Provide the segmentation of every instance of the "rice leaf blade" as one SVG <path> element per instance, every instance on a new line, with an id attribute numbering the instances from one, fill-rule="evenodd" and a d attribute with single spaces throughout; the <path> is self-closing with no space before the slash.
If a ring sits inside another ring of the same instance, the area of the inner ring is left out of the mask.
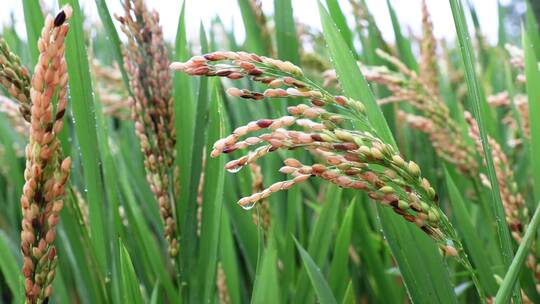
<path id="1" fill-rule="evenodd" d="M 295 64 L 300 64 L 300 56 L 298 50 L 299 46 L 297 37 L 296 26 L 294 19 L 291 0 L 274 0 L 276 31 L 277 53 L 279 58 L 283 60 L 287 60 Z"/>
<path id="2" fill-rule="evenodd" d="M 432 303 L 441 301 L 455 304 L 456 299 L 448 279 L 448 273 L 436 248 L 435 244 L 414 227 L 409 226 L 400 219 L 395 217 L 390 210 L 377 206 L 385 234 L 399 266 L 409 293 L 413 301 L 421 303 Z M 350 51 L 341 37 L 335 25 L 324 7 L 319 2 L 319 8 L 323 30 L 339 81 L 345 93 L 352 98 L 362 101 L 365 105 L 368 116 L 376 131 L 381 138 L 395 147 L 395 142 L 388 126 L 373 96 Z M 437 274 L 431 277 L 423 276 L 428 273 Z"/>
<path id="3" fill-rule="evenodd" d="M 487 129 L 485 123 L 487 118 L 485 112 L 481 110 L 482 104 L 487 104 L 482 98 L 479 84 L 474 67 L 474 55 L 466 22 L 462 5 L 461 0 L 449 0 L 453 16 L 460 47 L 467 85 L 469 92 L 473 114 L 478 123 L 484 153 L 487 165 L 488 176 L 491 186 L 491 199 L 493 211 L 496 218 L 497 230 L 505 266 L 508 267 L 513 257 L 513 253 L 511 239 L 509 230 L 505 222 L 505 215 L 501 198 L 499 193 L 499 189 L 493 160 L 490 147 L 487 140 Z M 513 297 L 516 302 L 521 303 L 521 297 L 518 284 L 516 284 Z"/>
<path id="4" fill-rule="evenodd" d="M 497 291 L 497 286 L 489 264 L 489 256 L 486 255 L 481 246 L 482 242 L 477 236 L 477 233 L 473 226 L 470 216 L 462 196 L 448 171 L 445 171 L 445 176 L 450 200 L 455 220 L 463 238 L 469 254 L 471 255 L 472 261 L 476 267 L 480 280 L 488 295 L 494 295 Z"/>
<path id="5" fill-rule="evenodd" d="M 208 136 L 206 152 L 206 164 L 203 197 L 199 260 L 198 271 L 199 269 L 198 279 L 201 283 L 202 291 L 202 296 L 201 298 L 204 303 L 210 303 L 215 294 L 218 247 L 220 234 L 219 231 L 223 201 L 224 177 L 224 162 L 223 158 L 218 158 L 214 159 L 210 157 L 211 146 L 215 141 L 224 136 L 224 110 L 219 93 L 219 83 L 215 79 L 212 83 L 212 102 L 210 105 L 208 127 Z"/>
<path id="6" fill-rule="evenodd" d="M 122 278 L 123 296 L 123 302 L 126 303 L 142 304 L 143 302 L 142 296 L 140 292 L 139 283 L 132 263 L 130 255 L 125 245 L 120 240 L 120 264 Z"/>
<path id="7" fill-rule="evenodd" d="M 529 117 L 532 117 L 529 121 L 530 127 L 530 150 L 529 154 L 532 167 L 533 186 L 533 190 L 535 201 L 540 200 L 540 162 L 534 160 L 534 156 L 540 155 L 540 120 L 536 118 L 540 112 L 540 87 L 538 86 L 540 83 L 540 72 L 538 68 L 537 61 L 538 61 L 533 48 L 535 46 L 531 42 L 530 34 L 528 31 L 523 33 L 523 47 L 525 55 L 525 62 L 526 88 L 528 97 L 529 109 Z"/>
<path id="8" fill-rule="evenodd" d="M 80 149 L 89 205 L 90 223 L 92 234 L 92 243 L 96 250 L 97 257 L 103 272 L 106 273 L 107 261 L 107 237 L 110 236 L 107 232 L 104 220 L 106 217 L 103 203 L 106 198 L 100 168 L 101 161 L 98 141 L 92 82 L 89 71 L 89 66 L 82 23 L 83 19 L 78 0 L 60 0 L 61 4 L 70 4 L 73 9 L 73 16 L 70 22 L 70 33 L 66 39 L 66 58 L 68 69 L 72 111 L 75 119 L 75 131 L 80 145 Z"/>
<path id="9" fill-rule="evenodd" d="M 529 254 L 530 247 L 536 235 L 540 221 L 540 205 L 538 205 L 524 235 L 523 239 L 509 268 L 497 293 L 494 303 L 498 304 L 509 303 L 513 290 L 517 284 L 519 277 L 519 273 L 523 266 L 524 261 Z"/>
<path id="10" fill-rule="evenodd" d="M 24 298 L 24 278 L 18 268 L 19 263 L 18 263 L 16 258 L 13 254 L 13 251 L 10 249 L 8 236 L 2 231 L 0 231 L 0 270 L 7 284 L 11 291 L 14 298 L 13 303 L 22 303 Z"/>
<path id="11" fill-rule="evenodd" d="M 294 239 L 302 260 L 305 268 L 312 284 L 318 299 L 320 303 L 325 304 L 333 304 L 337 303 L 337 302 L 327 282 L 324 278 L 319 267 L 315 263 L 308 253 L 300 244 L 296 239 Z"/>
<path id="12" fill-rule="evenodd" d="M 30 61 L 32 66 L 35 66 L 38 60 L 39 54 L 39 50 L 37 44 L 39 38 L 44 24 L 44 18 L 39 1 L 40 0 L 23 0 L 22 3 L 23 4 L 24 16 L 26 26 L 26 30 L 30 55 Z"/>

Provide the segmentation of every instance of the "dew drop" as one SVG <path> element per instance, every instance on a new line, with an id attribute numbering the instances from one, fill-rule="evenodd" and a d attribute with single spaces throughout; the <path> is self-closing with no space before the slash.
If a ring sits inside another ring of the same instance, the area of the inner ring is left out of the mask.
<path id="1" fill-rule="evenodd" d="M 233 168 L 227 169 L 226 170 L 231 173 L 236 173 L 240 171 L 243 167 L 244 166 L 238 166 Z"/>
<path id="2" fill-rule="evenodd" d="M 243 205 L 239 205 L 245 210 L 249 210 L 253 208 L 256 204 L 256 202 L 250 202 L 250 203 Z"/>

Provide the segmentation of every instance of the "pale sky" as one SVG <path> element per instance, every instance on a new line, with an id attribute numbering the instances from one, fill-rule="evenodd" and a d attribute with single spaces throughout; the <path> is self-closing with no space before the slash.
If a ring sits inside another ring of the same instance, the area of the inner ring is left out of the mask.
<path id="1" fill-rule="evenodd" d="M 237 0 L 186 0 L 186 20 L 188 36 L 194 38 L 198 37 L 198 30 L 201 20 L 207 29 L 213 16 L 219 15 L 227 27 L 234 23 L 237 40 L 241 41 L 245 38 L 240 11 L 237 4 Z M 445 37 L 451 39 L 455 38 L 455 31 L 451 11 L 447 0 L 427 0 L 427 4 L 431 14 L 434 25 L 434 33 L 437 38 Z M 404 29 L 404 34 L 408 33 L 407 29 L 410 28 L 415 33 L 421 33 L 421 21 L 420 0 L 390 0 Z M 145 1 L 160 13 L 165 38 L 172 41 L 176 32 L 181 4 L 183 0 Z M 498 22 L 497 11 L 497 0 L 472 0 L 480 19 L 481 27 L 491 43 L 495 43 L 497 39 Z M 320 23 L 316 0 L 292 0 L 295 19 L 320 29 Z M 0 11 L 0 26 L 9 22 L 12 11 L 16 19 L 18 33 L 25 38 L 24 20 L 22 5 L 22 0 L 0 0 L 2 3 Z M 367 0 L 368 5 L 387 41 L 393 41 L 393 34 L 392 27 L 385 1 L 381 0 Z M 94 0 L 79 0 L 86 15 L 95 20 L 99 20 Z M 111 13 L 122 13 L 120 0 L 106 0 Z M 273 13 L 273 0 L 262 0 L 264 11 L 268 14 Z M 338 0 L 348 16 L 352 17 L 348 0 Z M 40 0 L 49 7 L 57 7 L 56 0 Z M 507 3 L 511 0 L 501 0 L 502 3 Z"/>

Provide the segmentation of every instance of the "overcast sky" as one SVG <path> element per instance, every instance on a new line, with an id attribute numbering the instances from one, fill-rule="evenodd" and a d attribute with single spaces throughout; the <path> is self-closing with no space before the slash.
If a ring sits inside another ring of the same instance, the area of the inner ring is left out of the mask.
<path id="1" fill-rule="evenodd" d="M 186 17 L 188 37 L 198 37 L 198 28 L 201 21 L 208 27 L 213 16 L 219 15 L 227 27 L 234 23 L 237 37 L 241 41 L 244 36 L 241 15 L 236 0 L 186 0 Z M 446 37 L 452 39 L 456 36 L 448 0 L 427 0 L 427 4 L 432 16 L 436 38 Z M 160 13 L 165 39 L 174 40 L 182 0 L 145 1 Z M 497 0 L 470 0 L 477 9 L 482 29 L 491 43 L 496 42 L 498 25 L 497 10 Z M 421 33 L 421 21 L 420 0 L 391 0 L 402 26 L 406 29 L 410 28 L 415 33 Z M 292 0 L 295 19 L 315 27 L 320 28 L 317 0 Z M 24 20 L 21 0 L 0 0 L 2 3 L 0 11 L 0 26 L 9 22 L 11 13 L 13 13 L 17 24 L 17 32 L 25 38 Z M 392 27 L 385 1 L 381 0 L 367 0 L 368 5 L 387 41 L 393 41 Z M 86 15 L 95 20 L 99 19 L 97 13 L 94 0 L 79 0 Z M 121 13 L 120 0 L 106 0 L 111 12 Z M 262 0 L 264 10 L 267 14 L 273 12 L 273 0 Z M 350 8 L 348 0 L 338 0 L 346 12 L 350 17 Z M 57 0 L 40 0 L 50 7 L 56 7 Z M 504 4 L 511 0 L 500 0 Z"/>

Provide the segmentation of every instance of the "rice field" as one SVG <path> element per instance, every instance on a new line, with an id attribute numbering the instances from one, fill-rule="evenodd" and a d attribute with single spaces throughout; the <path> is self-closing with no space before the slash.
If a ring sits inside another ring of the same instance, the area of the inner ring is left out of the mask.
<path id="1" fill-rule="evenodd" d="M 172 7 L 179 16 L 175 41 L 165 40 L 159 15 L 145 0 L 121 0 L 121 10 L 110 10 L 106 0 L 95 0 L 100 22 L 90 23 L 78 0 L 60 0 L 56 7 L 44 1 L 24 0 L 18 8 L 24 12 L 25 39 L 12 20 L 4 20 L 0 36 L 0 295 L 2 303 L 540 303 L 540 244 L 537 232 L 540 221 L 540 117 L 540 48 L 539 5 L 532 0 L 498 4 L 498 42 L 490 44 L 479 24 L 477 10 L 468 1 L 449 0 L 457 39 L 436 39 L 433 32 L 435 21 L 425 1 L 421 0 L 421 35 L 415 35 L 401 26 L 399 13 L 386 1 L 395 39 L 384 40 L 379 24 L 364 0 L 314 0 L 311 7 L 319 12 L 321 30 L 298 21 L 291 0 L 273 0 L 274 14 L 262 9 L 262 0 L 237 0 L 246 36 L 242 40 L 217 15 L 207 29 L 201 24 L 197 40 L 186 23 L 189 6 Z M 516 14 L 516 2 L 525 10 Z"/>

